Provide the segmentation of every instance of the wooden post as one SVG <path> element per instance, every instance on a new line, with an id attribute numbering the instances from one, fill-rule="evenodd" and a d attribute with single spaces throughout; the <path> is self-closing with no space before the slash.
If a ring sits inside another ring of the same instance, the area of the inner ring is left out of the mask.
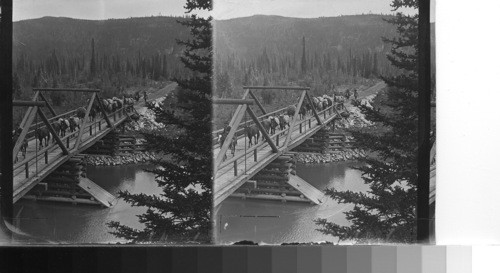
<path id="1" fill-rule="evenodd" d="M 26 162 L 25 165 L 25 177 L 28 178 L 29 176 L 29 162 Z"/>
<path id="2" fill-rule="evenodd" d="M 311 127 L 311 119 L 308 120 L 309 126 L 309 130 Z"/>
<path id="3" fill-rule="evenodd" d="M 300 123 L 299 126 L 299 133 L 302 133 L 302 123 Z"/>
<path id="4" fill-rule="evenodd" d="M 89 115 L 90 111 L 96 96 L 96 93 L 93 93 L 88 106 L 87 107 L 83 121 L 81 128 L 79 131 L 78 136 L 75 143 L 75 150 L 79 148 L 83 134 L 85 130 L 86 124 L 87 126 L 87 122 Z"/>
<path id="5" fill-rule="evenodd" d="M 67 140 L 67 146 L 65 147 L 69 148 L 70 137 L 69 137 L 65 140 Z"/>
<path id="6" fill-rule="evenodd" d="M 124 117 L 122 116 L 126 113 L 125 109 L 126 111 L 125 100 L 125 95 L 123 95 L 122 100 L 122 110 L 121 117 Z"/>
<path id="7" fill-rule="evenodd" d="M 295 112 L 291 123 L 289 126 L 289 131 L 284 142 L 284 147 L 286 148 L 291 139 L 291 136 L 293 132 L 293 129 L 295 126 L 299 116 L 299 110 L 301 109 L 306 93 L 304 90 L 299 100 L 296 111 Z"/>
<path id="8" fill-rule="evenodd" d="M 234 169 L 234 176 L 237 176 L 238 175 L 237 168 L 237 161 L 236 159 L 233 163 Z"/>
<path id="9" fill-rule="evenodd" d="M 45 164 L 48 164 L 48 151 L 45 151 L 44 155 L 45 159 Z"/>
<path id="10" fill-rule="evenodd" d="M 254 162 L 257 162 L 257 149 L 255 149 L 254 152 Z"/>
<path id="11" fill-rule="evenodd" d="M 279 133 L 276 137 L 276 146 L 279 146 Z"/>

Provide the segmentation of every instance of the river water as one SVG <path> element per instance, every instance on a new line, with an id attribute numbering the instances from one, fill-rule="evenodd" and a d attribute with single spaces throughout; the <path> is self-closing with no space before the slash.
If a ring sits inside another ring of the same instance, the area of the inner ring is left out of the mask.
<path id="1" fill-rule="evenodd" d="M 323 241 L 337 242 L 338 239 L 329 235 L 325 235 L 315 229 L 319 228 L 312 220 L 319 218 L 325 218 L 332 222 L 342 225 L 348 225 L 343 212 L 350 210 L 353 205 L 349 204 L 339 204 L 327 196 L 322 205 L 313 205 L 291 202 L 283 203 L 274 201 L 252 200 L 244 200 L 237 198 L 228 198 L 221 205 L 216 215 L 217 227 L 217 241 L 223 244 L 244 240 L 250 240 L 254 242 L 276 244 L 296 242 L 301 243 Z M 363 183 L 361 171 L 351 168 L 360 165 L 355 163 L 343 163 L 335 163 L 312 165 L 297 165 L 297 175 L 317 188 L 321 190 L 334 187 L 339 190 L 368 191 L 368 186 Z"/>
<path id="2" fill-rule="evenodd" d="M 353 207 L 348 204 L 339 204 L 329 198 L 319 206 L 293 202 L 283 203 L 274 201 L 248 200 L 229 198 L 223 202 L 217 213 L 217 242 L 224 244 L 244 240 L 276 244 L 287 242 L 337 241 L 335 237 L 324 235 L 319 232 L 313 220 L 319 218 L 324 218 L 341 225 L 348 224 L 343 213 Z M 110 221 L 118 221 L 134 228 L 142 228 L 136 215 L 141 214 L 145 209 L 131 206 L 120 198 L 116 205 L 110 208 L 86 205 L 75 205 L 64 203 L 39 202 L 28 200 L 21 200 L 16 203 L 14 215 L 19 219 L 14 223 L 19 230 L 36 239 L 31 241 L 47 241 L 66 244 L 113 243 L 126 241 L 108 233 L 112 231 L 105 225 Z M 115 195 L 121 190 L 127 190 L 134 193 L 158 194 L 162 191 L 157 186 L 153 174 L 145 172 L 144 168 L 153 168 L 149 165 L 125 165 L 127 166 L 87 167 L 88 178 Z M 331 163 L 315 165 L 297 165 L 297 174 L 320 190 L 332 187 L 342 190 L 365 191 L 369 188 L 364 184 L 359 171 L 351 168 L 357 164 L 349 163 Z"/>
<path id="3" fill-rule="evenodd" d="M 105 225 L 110 221 L 117 221 L 134 228 L 142 228 L 137 216 L 146 210 L 140 207 L 132 207 L 122 199 L 118 199 L 117 204 L 110 208 L 88 205 L 74 205 L 66 203 L 38 202 L 30 200 L 21 200 L 15 204 L 15 214 L 19 219 L 15 225 L 23 232 L 35 238 L 56 243 L 113 243 L 126 241 L 109 233 L 110 229 Z M 154 167 L 149 165 L 126 165 L 122 166 L 98 167 L 87 166 L 87 176 L 97 184 L 116 196 L 120 190 L 127 190 L 133 193 L 157 194 L 161 192 L 156 183 L 153 174 L 144 171 L 144 169 Z"/>

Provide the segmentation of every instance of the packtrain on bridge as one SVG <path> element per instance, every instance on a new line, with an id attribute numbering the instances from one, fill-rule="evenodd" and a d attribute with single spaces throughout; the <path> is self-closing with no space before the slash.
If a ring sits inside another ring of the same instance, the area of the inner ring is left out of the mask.
<path id="1" fill-rule="evenodd" d="M 13 105 L 19 107 L 28 107 L 23 119 L 14 133 L 13 164 L 13 202 L 17 202 L 45 178 L 65 163 L 79 158 L 78 154 L 84 151 L 111 132 L 119 125 L 126 121 L 135 112 L 133 100 L 123 97 L 123 99 L 114 98 L 114 100 L 100 98 L 98 89 L 64 89 L 47 88 L 43 89 L 34 89 L 35 93 L 32 101 L 14 101 Z M 82 92 L 91 94 L 88 104 L 63 114 L 57 114 L 44 95 L 47 92 Z M 78 186 L 92 196 L 92 199 L 107 207 L 112 206 L 116 199 L 110 194 L 87 178 L 78 176 L 77 180 Z M 50 116 L 45 115 L 41 108 L 48 108 Z M 59 197 L 52 201 L 63 201 L 64 197 Z M 75 175 L 71 173 L 62 172 L 68 176 Z"/>
<path id="2" fill-rule="evenodd" d="M 214 104 L 230 104 L 238 106 L 229 124 L 223 129 L 213 132 L 214 170 L 214 204 L 216 208 L 229 196 L 239 196 L 245 198 L 245 193 L 241 193 L 241 188 L 247 187 L 255 189 L 257 176 L 265 180 L 261 185 L 266 188 L 267 199 L 285 200 L 281 197 L 296 194 L 287 200 L 298 201 L 305 201 L 320 205 L 324 194 L 296 175 L 293 169 L 290 169 L 290 158 L 288 154 L 290 150 L 298 146 L 336 119 L 346 118 L 343 113 L 347 111 L 343 103 L 332 98 L 326 103 L 322 104 L 309 95 L 309 88 L 303 87 L 286 87 L 256 86 L 254 87 L 244 87 L 245 91 L 242 99 L 215 99 Z M 284 90 L 288 92 L 300 92 L 300 98 L 297 104 L 268 113 L 251 90 L 264 90 L 262 89 Z M 255 103 L 264 115 L 258 116 L 250 106 Z M 246 112 L 252 120 L 242 122 Z M 247 98 L 248 94 L 252 98 Z"/>

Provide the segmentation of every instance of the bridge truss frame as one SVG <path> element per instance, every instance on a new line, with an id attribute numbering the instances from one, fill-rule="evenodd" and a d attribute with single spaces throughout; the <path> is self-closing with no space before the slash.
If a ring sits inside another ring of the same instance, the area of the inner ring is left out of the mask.
<path id="1" fill-rule="evenodd" d="M 307 129 L 307 123 L 311 129 L 311 119 L 315 119 L 320 126 L 324 125 L 323 120 L 319 117 L 322 113 L 326 120 L 327 114 L 330 116 L 335 113 L 337 117 L 345 119 L 339 112 L 339 109 L 346 109 L 343 103 L 337 103 L 318 112 L 313 105 L 313 101 L 309 93 L 310 87 L 263 86 L 244 86 L 245 93 L 241 99 L 219 100 L 214 100 L 214 104 L 229 104 L 238 105 L 228 125 L 231 129 L 220 147 L 220 150 L 215 159 L 213 167 L 215 182 L 217 179 L 217 172 L 232 163 L 234 166 L 234 175 L 238 177 L 237 161 L 243 157 L 246 158 L 249 153 L 253 152 L 254 161 L 257 162 L 257 150 L 262 147 L 263 143 L 260 143 L 250 148 L 244 153 L 234 157 L 224 162 L 224 156 L 227 152 L 233 138 L 237 132 L 241 134 L 244 128 L 238 129 L 239 125 L 248 126 L 253 123 L 257 126 L 260 132 L 276 157 L 283 153 L 288 151 L 293 148 L 289 145 L 296 126 L 299 125 L 299 132 L 302 133 Z M 298 91 L 301 92 L 299 102 L 295 105 L 296 109 L 288 127 L 283 130 L 277 131 L 271 136 L 265 130 L 260 120 L 275 114 L 286 111 L 286 107 L 272 112 L 267 112 L 266 110 L 252 91 L 253 90 L 266 90 L 266 89 Z M 311 107 L 311 111 L 313 116 L 299 122 L 299 112 L 306 99 Z M 249 106 L 255 103 L 264 115 L 258 117 Z M 286 133 L 285 141 L 279 146 L 279 138 L 282 133 Z M 251 119 L 250 121 L 242 122 L 245 112 L 248 113 Z M 214 132 L 213 141 L 224 130 L 221 129 Z M 248 103 L 248 94 L 254 101 L 254 103 Z M 276 143 L 272 141 L 276 137 Z M 217 197 L 214 196 L 217 202 Z"/>
<path id="2" fill-rule="evenodd" d="M 23 128 L 13 148 L 13 177 L 19 175 L 24 170 L 26 180 L 31 179 L 37 180 L 37 183 L 18 190 L 13 192 L 14 197 L 13 202 L 18 200 L 36 184 L 43 179 L 44 176 L 39 176 L 38 171 L 31 175 L 29 170 L 31 165 L 38 164 L 40 155 L 44 157 L 44 161 L 46 165 L 54 164 L 59 165 L 65 161 L 56 160 L 57 162 L 49 162 L 49 153 L 53 152 L 59 148 L 63 155 L 72 155 L 77 153 L 83 146 L 82 140 L 86 131 L 91 135 L 103 134 L 107 129 L 101 130 L 101 121 L 104 120 L 108 126 L 109 130 L 115 130 L 115 123 L 111 122 L 110 115 L 116 121 L 117 114 L 120 118 L 124 116 L 130 117 L 128 113 L 129 108 L 134 109 L 134 106 L 125 105 L 110 114 L 106 112 L 99 94 L 100 89 L 79 89 L 57 88 L 33 88 L 35 93 L 31 101 L 27 102 L 13 102 L 14 106 L 29 106 L 18 128 Z M 77 109 L 58 115 L 42 92 L 75 92 L 92 93 L 91 97 L 88 102 L 85 108 L 85 115 L 80 124 L 80 128 L 74 132 L 70 132 L 63 137 L 59 137 L 51 123 L 61 118 L 67 118 L 76 114 Z M 37 140 L 35 137 L 36 154 L 30 156 L 25 158 L 20 162 L 15 162 L 21 146 L 27 137 L 28 141 L 32 139 L 36 128 L 47 128 L 54 139 L 56 143 L 51 143 L 39 150 Z M 93 107 L 94 103 L 98 103 L 102 119 L 96 120 L 90 122 L 89 117 L 91 108 Z M 50 118 L 42 111 L 40 107 L 47 107 L 52 115 Z M 77 136 L 73 146 L 70 148 L 70 138 Z M 35 119 L 38 114 L 42 121 L 34 124 Z"/>

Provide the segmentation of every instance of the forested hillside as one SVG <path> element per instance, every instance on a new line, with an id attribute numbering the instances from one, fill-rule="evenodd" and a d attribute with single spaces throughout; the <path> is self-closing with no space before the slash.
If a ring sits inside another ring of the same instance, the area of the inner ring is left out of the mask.
<path id="1" fill-rule="evenodd" d="M 387 62 L 386 55 L 391 48 L 383 41 L 382 37 L 390 38 L 396 35 L 396 28 L 385 21 L 390 16 L 378 15 L 361 15 L 304 19 L 275 16 L 256 15 L 256 16 L 217 21 L 215 23 L 215 85 L 214 94 L 219 97 L 238 97 L 242 95 L 241 85 L 298 85 L 311 87 L 313 95 L 329 93 L 343 85 L 369 84 L 378 80 L 380 75 L 392 75 L 396 69 Z M 288 104 L 289 97 L 281 93 L 262 91 L 262 98 L 266 104 Z M 216 106 L 216 126 L 220 126 L 220 120 L 227 120 L 230 114 Z"/>
<path id="2" fill-rule="evenodd" d="M 43 18 L 15 22 L 13 36 L 14 47 L 13 52 L 14 64 L 14 70 L 23 85 L 35 86 L 40 85 L 63 85 L 92 84 L 102 88 L 110 85 L 119 89 L 137 83 L 131 79 L 148 79 L 155 80 L 168 79 L 184 72 L 177 57 L 183 49 L 176 44 L 176 39 L 184 39 L 189 36 L 188 30 L 176 21 L 186 19 L 175 17 L 153 17 L 122 19 L 113 19 L 100 21 L 84 20 L 65 18 L 45 17 Z"/>
<path id="3" fill-rule="evenodd" d="M 99 88 L 103 97 L 116 96 L 131 90 L 139 90 L 143 87 L 153 86 L 157 88 L 172 78 L 187 76 L 188 72 L 178 59 L 184 49 L 176 43 L 176 39 L 187 39 L 190 31 L 176 21 L 187 20 L 181 17 L 152 17 L 121 19 L 113 19 L 97 21 L 56 17 L 43 17 L 43 18 L 20 21 L 13 24 L 14 99 L 29 99 L 33 96 L 32 87 L 72 87 Z M 82 102 L 86 98 L 80 94 L 53 93 L 50 97 L 55 106 L 64 110 Z M 15 121 L 21 117 L 21 110 L 15 109 Z"/>

